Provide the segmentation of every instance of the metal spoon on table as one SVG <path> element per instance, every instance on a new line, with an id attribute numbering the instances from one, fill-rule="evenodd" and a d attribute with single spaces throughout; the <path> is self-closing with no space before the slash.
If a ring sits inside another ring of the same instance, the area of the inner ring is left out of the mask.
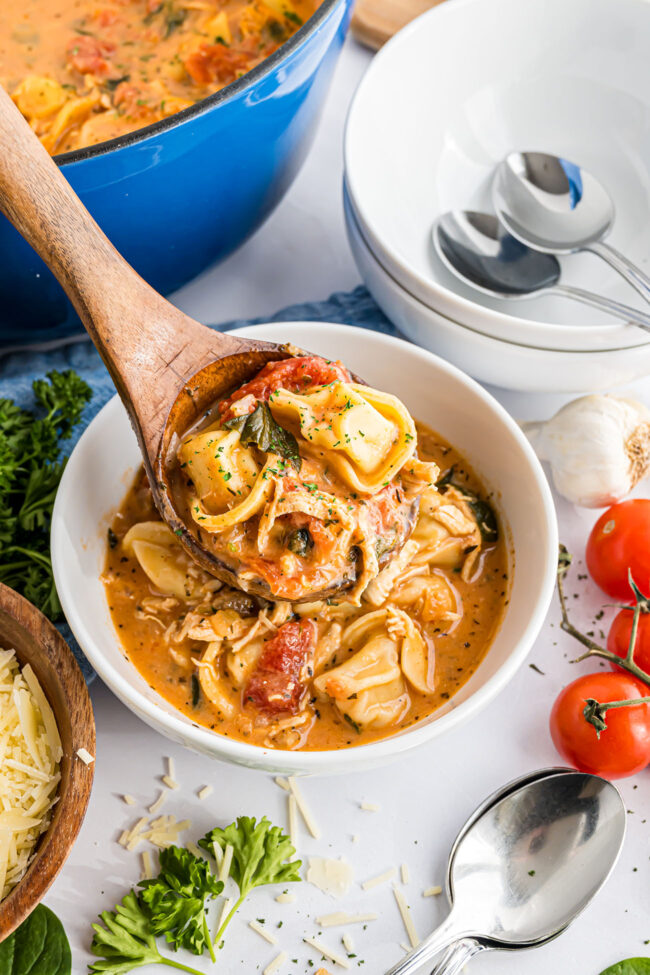
<path id="1" fill-rule="evenodd" d="M 453 210 L 437 218 L 432 229 L 433 244 L 438 256 L 451 272 L 471 286 L 489 296 L 508 299 L 524 299 L 549 294 L 567 297 L 628 321 L 650 331 L 650 314 L 594 293 L 560 283 L 561 267 L 555 256 L 533 250 L 509 234 L 496 216 L 476 211 Z"/>
<path id="2" fill-rule="evenodd" d="M 581 251 L 594 253 L 605 261 L 628 281 L 646 301 L 650 301 L 650 277 L 621 253 L 603 241 L 610 231 L 614 221 L 615 209 L 609 193 L 593 175 L 572 162 L 550 154 L 535 152 L 512 152 L 500 163 L 495 172 L 492 191 L 494 207 L 499 218 L 509 232 L 531 248 L 542 252 L 563 255 Z"/>
<path id="3" fill-rule="evenodd" d="M 451 975 L 475 953 L 486 950 L 513 950 L 538 947 L 559 936 L 587 905 L 607 879 L 619 855 L 625 833 L 626 811 L 618 791 L 608 781 L 585 773 L 556 771 L 515 783 L 514 791 L 504 790 L 502 796 L 473 815 L 453 845 L 448 868 L 448 894 L 452 905 L 450 914 L 441 926 L 389 971 L 386 975 L 412 975 L 444 949 L 452 946 L 435 975 Z"/>

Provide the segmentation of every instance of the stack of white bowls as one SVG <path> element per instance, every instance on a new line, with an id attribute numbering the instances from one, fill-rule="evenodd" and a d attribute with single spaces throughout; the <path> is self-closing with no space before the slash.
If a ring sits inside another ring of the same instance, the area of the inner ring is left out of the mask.
<path id="1" fill-rule="evenodd" d="M 523 391 L 589 391 L 626 383 L 650 373 L 650 333 L 564 298 L 545 296 L 516 301 L 488 298 L 455 278 L 435 255 L 430 232 L 436 216 L 451 209 L 491 210 L 491 183 L 495 165 L 512 150 L 549 152 L 571 159 L 596 175 L 609 191 L 617 208 L 611 243 L 647 271 L 650 263 L 650 3 L 645 0 L 450 0 L 417 19 L 388 43 L 374 59 L 353 100 L 346 127 L 344 204 L 348 236 L 362 277 L 380 307 L 403 333 L 485 382 Z M 637 307 L 643 302 L 624 280 L 593 255 L 577 254 L 561 259 L 563 283 L 577 285 Z"/>

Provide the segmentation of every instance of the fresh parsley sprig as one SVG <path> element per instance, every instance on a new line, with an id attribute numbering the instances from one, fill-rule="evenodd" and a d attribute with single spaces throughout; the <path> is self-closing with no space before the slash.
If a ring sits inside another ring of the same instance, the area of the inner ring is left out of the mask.
<path id="1" fill-rule="evenodd" d="M 63 615 L 53 579 L 49 548 L 49 532 L 55 496 L 64 468 L 64 463 L 60 462 L 60 442 L 69 438 L 92 394 L 90 387 L 71 369 L 63 372 L 51 371 L 45 379 L 36 379 L 32 385 L 36 407 L 35 413 L 21 408 L 8 398 L 0 398 L 0 581 L 21 593 L 54 621 Z"/>
<path id="2" fill-rule="evenodd" d="M 159 853 L 160 872 L 157 878 L 142 881 L 140 899 L 149 916 L 151 929 L 154 935 L 164 934 L 167 941 L 173 948 L 183 947 L 198 955 L 202 954 L 207 945 L 212 961 L 216 961 L 213 944 L 208 928 L 205 911 L 206 900 L 219 895 L 223 890 L 224 884 L 213 875 L 207 861 L 192 854 L 189 850 L 175 846 L 170 846 Z"/>
<path id="3" fill-rule="evenodd" d="M 295 854 L 295 849 L 280 827 L 273 826 L 265 816 L 258 823 L 255 818 L 244 816 L 225 828 L 214 828 L 199 841 L 199 846 L 213 855 L 217 846 L 224 852 L 229 845 L 233 850 L 229 876 L 234 880 L 239 889 L 240 895 L 215 935 L 215 943 L 219 943 L 230 921 L 251 890 L 262 885 L 299 881 L 301 861 L 291 859 Z"/>
<path id="4" fill-rule="evenodd" d="M 208 861 L 181 847 L 171 846 L 159 852 L 159 876 L 140 882 L 140 892 L 132 889 L 115 908 L 100 915 L 100 923 L 95 923 L 91 951 L 98 959 L 90 968 L 90 972 L 106 975 L 121 975 L 146 964 L 161 964 L 198 975 L 197 971 L 160 953 L 155 938 L 163 935 L 173 950 L 182 947 L 199 956 L 207 950 L 215 961 L 214 945 L 219 944 L 230 921 L 249 893 L 261 885 L 299 881 L 300 860 L 292 860 L 295 850 L 288 837 L 265 817 L 258 822 L 252 817 L 241 817 L 224 829 L 216 827 L 198 842 L 212 857 L 217 847 L 224 851 L 231 845 L 233 851 L 229 875 L 239 887 L 239 897 L 212 939 L 209 932 L 206 915 L 206 902 L 222 893 L 224 885 L 212 871 Z"/>

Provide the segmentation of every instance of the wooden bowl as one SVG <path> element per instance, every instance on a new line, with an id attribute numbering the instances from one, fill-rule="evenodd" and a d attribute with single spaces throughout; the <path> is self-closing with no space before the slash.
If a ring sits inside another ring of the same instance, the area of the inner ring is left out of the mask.
<path id="1" fill-rule="evenodd" d="M 95 756 L 95 726 L 92 708 L 84 678 L 70 649 L 55 627 L 28 601 L 4 585 L 0 583 L 0 648 L 15 650 L 20 665 L 30 663 L 53 710 L 64 750 L 60 768 L 59 800 L 54 807 L 50 826 L 38 842 L 36 854 L 23 878 L 0 904 L 0 941 L 7 937 L 36 907 L 62 867 L 79 832 L 89 802 L 94 772 L 94 763 L 87 766 L 76 755 L 78 749 L 85 748 L 91 755 Z"/>

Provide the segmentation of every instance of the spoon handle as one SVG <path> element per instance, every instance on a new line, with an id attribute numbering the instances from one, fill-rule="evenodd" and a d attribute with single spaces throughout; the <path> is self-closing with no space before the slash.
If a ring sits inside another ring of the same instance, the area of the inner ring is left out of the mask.
<path id="1" fill-rule="evenodd" d="M 650 302 L 650 276 L 637 266 L 624 255 L 610 245 L 604 242 L 595 242 L 586 246 L 584 250 L 595 254 L 603 259 L 627 281 L 646 301 Z"/>
<path id="2" fill-rule="evenodd" d="M 3 88 L 0 85 L 0 209 L 44 261 L 61 283 L 104 361 L 132 419 L 143 450 L 153 457 L 170 404 L 184 381 L 210 361 L 242 346 L 232 337 L 208 329 L 184 315 L 149 286 L 119 254 L 91 216 Z"/>
<path id="3" fill-rule="evenodd" d="M 421 972 L 422 967 L 430 962 L 443 950 L 463 938 L 463 934 L 457 930 L 454 915 L 450 914 L 442 924 L 430 935 L 415 948 L 406 955 L 385 974 L 388 975 L 413 975 L 417 972 Z"/>
<path id="4" fill-rule="evenodd" d="M 548 289 L 546 293 L 559 295 L 573 299 L 617 317 L 621 318 L 650 332 L 650 315 L 636 309 L 603 296 L 582 289 L 560 284 Z"/>
<path id="5" fill-rule="evenodd" d="M 468 961 L 475 955 L 484 950 L 486 950 L 484 945 L 473 939 L 467 938 L 456 942 L 451 945 L 441 960 L 432 971 L 431 975 L 459 975 Z"/>

